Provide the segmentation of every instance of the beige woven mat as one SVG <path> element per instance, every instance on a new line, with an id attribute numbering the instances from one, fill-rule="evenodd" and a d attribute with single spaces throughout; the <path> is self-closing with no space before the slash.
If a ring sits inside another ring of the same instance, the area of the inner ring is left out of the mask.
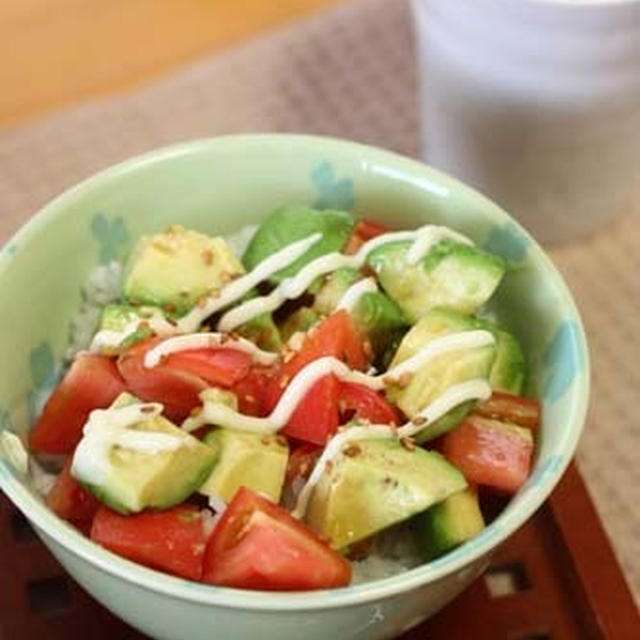
<path id="1" fill-rule="evenodd" d="M 100 168 L 153 147 L 195 137 L 246 131 L 294 131 L 327 134 L 368 142 L 413 155 L 418 155 L 418 124 L 410 17 L 404 1 L 358 0 L 206 60 L 149 87 L 121 96 L 92 102 L 0 132 L 0 241 L 5 239 L 50 197 Z M 640 450 L 636 401 L 640 385 L 640 339 L 637 335 L 640 301 L 640 218 L 630 214 L 593 240 L 553 250 L 552 257 L 568 279 L 581 308 L 590 338 L 593 363 L 593 392 L 590 417 L 580 451 L 580 465 L 638 599 L 640 595 Z"/>

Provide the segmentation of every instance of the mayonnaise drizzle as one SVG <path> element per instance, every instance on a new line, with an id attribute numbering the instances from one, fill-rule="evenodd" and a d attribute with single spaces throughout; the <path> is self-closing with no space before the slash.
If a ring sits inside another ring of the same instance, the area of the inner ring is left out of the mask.
<path id="1" fill-rule="evenodd" d="M 178 331 L 186 333 L 195 332 L 200 325 L 208 316 L 233 303 L 245 295 L 258 284 L 277 272 L 293 263 L 305 253 L 322 238 L 322 233 L 315 233 L 308 237 L 290 244 L 268 257 L 260 263 L 250 272 L 232 281 L 222 288 L 217 296 L 210 296 L 202 306 L 196 306 L 178 321 Z"/>
<path id="2" fill-rule="evenodd" d="M 158 336 L 175 334 L 177 330 L 176 326 L 167 320 L 161 310 L 148 308 L 141 308 L 138 314 L 119 331 L 104 329 L 97 332 L 94 337 L 88 350 L 93 353 L 101 353 L 108 351 L 117 350 L 121 345 L 123 341 L 140 328 L 144 326 L 148 327 Z"/>
<path id="3" fill-rule="evenodd" d="M 213 424 L 231 429 L 267 433 L 274 432 L 285 426 L 301 401 L 318 380 L 328 375 L 334 375 L 341 380 L 361 384 L 375 390 L 381 390 L 397 381 L 400 376 L 410 374 L 439 356 L 456 350 L 480 347 L 493 343 L 494 339 L 490 332 L 482 330 L 475 330 L 447 335 L 436 339 L 424 346 L 413 356 L 381 375 L 374 376 L 353 370 L 340 360 L 332 357 L 324 357 L 316 359 L 299 371 L 286 388 L 277 405 L 269 416 L 261 418 L 244 415 L 221 403 L 211 403 L 203 399 L 203 409 L 199 414 L 186 420 L 182 429 L 192 431 L 206 424 Z"/>
<path id="4" fill-rule="evenodd" d="M 366 293 L 377 292 L 378 288 L 374 277 L 368 277 L 353 284 L 348 288 L 339 300 L 335 310 L 346 309 L 349 313 L 355 308 L 362 296 L 366 294 Z"/>
<path id="5" fill-rule="evenodd" d="M 418 259 L 427 254 L 432 247 L 443 239 L 451 238 L 457 241 L 471 242 L 468 238 L 448 228 L 434 225 L 426 225 L 417 230 L 393 232 L 381 235 L 368 241 L 354 255 L 347 255 L 336 252 L 323 255 L 307 264 L 294 276 L 283 280 L 269 295 L 251 299 L 223 315 L 218 324 L 218 329 L 222 331 L 230 331 L 259 314 L 273 311 L 287 300 L 296 298 L 303 294 L 316 278 L 343 267 L 359 268 L 363 266 L 369 253 L 380 246 L 392 242 L 413 240 L 413 245 L 408 249 L 413 260 L 417 254 Z"/>
<path id="6" fill-rule="evenodd" d="M 252 342 L 243 338 L 231 338 L 225 334 L 212 332 L 208 333 L 203 332 L 172 337 L 168 338 L 146 353 L 144 363 L 145 368 L 152 368 L 160 364 L 163 358 L 171 354 L 194 349 L 221 347 L 232 349 L 251 355 L 257 363 L 265 365 L 273 364 L 278 358 L 278 354 L 265 351 L 259 348 Z"/>
<path id="7" fill-rule="evenodd" d="M 83 436 L 75 452 L 72 465 L 72 476 L 96 483 L 101 483 L 110 470 L 109 452 L 113 446 L 117 445 L 145 453 L 154 453 L 176 449 L 188 443 L 187 439 L 167 433 L 129 429 L 135 424 L 155 418 L 163 412 L 163 405 L 156 403 L 127 405 L 123 407 L 92 411 L 83 429 Z"/>

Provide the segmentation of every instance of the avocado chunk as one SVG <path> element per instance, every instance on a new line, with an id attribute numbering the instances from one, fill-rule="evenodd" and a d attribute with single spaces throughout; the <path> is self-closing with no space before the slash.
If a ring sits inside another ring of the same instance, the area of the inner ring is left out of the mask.
<path id="1" fill-rule="evenodd" d="M 182 502 L 199 488 L 209 475 L 215 463 L 216 455 L 212 449 L 159 415 L 138 422 L 128 427 L 127 430 L 149 434 L 166 434 L 177 440 L 178 446 L 169 450 L 148 451 L 131 448 L 117 444 L 108 444 L 106 472 L 97 472 L 93 463 L 96 447 L 100 448 L 100 442 L 85 434 L 75 452 L 72 467 L 72 475 L 102 501 L 114 510 L 124 514 L 139 512 L 146 508 L 165 509 Z M 112 408 L 120 408 L 139 401 L 128 394 L 123 394 L 113 403 Z"/>
<path id="2" fill-rule="evenodd" d="M 527 366 L 523 350 L 517 339 L 510 333 L 499 328 L 495 324 L 482 320 L 478 328 L 485 328 L 493 333 L 496 340 L 496 357 L 489 376 L 489 381 L 493 389 L 518 395 L 522 393 L 527 373 Z"/>
<path id="3" fill-rule="evenodd" d="M 369 340 L 377 360 L 393 342 L 399 332 L 403 332 L 408 324 L 402 311 L 397 304 L 381 291 L 365 292 L 358 300 L 352 311 L 352 317 L 356 326 Z"/>
<path id="4" fill-rule="evenodd" d="M 480 347 L 460 349 L 439 356 L 415 372 L 405 386 L 393 385 L 388 388 L 387 395 L 409 418 L 413 418 L 423 409 L 451 386 L 475 378 L 488 378 L 496 355 L 496 346 L 492 344 Z M 430 311 L 406 333 L 391 364 L 390 369 L 412 356 L 427 344 L 448 334 L 479 328 L 477 319 L 451 309 L 436 308 Z M 475 406 L 475 402 L 466 402 L 453 409 L 414 437 L 420 442 L 434 438 L 456 426 L 469 411 Z"/>
<path id="5" fill-rule="evenodd" d="M 263 350 L 277 352 L 282 348 L 282 341 L 280 333 L 274 321 L 271 313 L 263 313 L 254 317 L 236 329 L 235 333 L 251 341 Z"/>
<path id="6" fill-rule="evenodd" d="M 319 321 L 321 316 L 313 309 L 309 307 L 302 307 L 289 314 L 280 326 L 280 332 L 284 343 L 287 343 L 294 334 L 307 331 Z"/>
<path id="7" fill-rule="evenodd" d="M 339 549 L 368 537 L 394 524 L 405 520 L 439 502 L 467 486 L 464 476 L 439 453 L 416 447 L 410 450 L 395 440 L 370 439 L 352 442 L 325 470 L 311 495 L 305 519 L 314 530 L 329 540 L 332 547 Z"/>
<path id="8" fill-rule="evenodd" d="M 178 316 L 185 314 L 204 296 L 220 288 L 229 280 L 243 273 L 243 267 L 222 238 L 209 236 L 175 225 L 164 232 L 141 239 L 136 246 L 127 266 L 123 291 L 124 297 L 131 302 L 156 306 Z"/>
<path id="9" fill-rule="evenodd" d="M 362 274 L 356 269 L 349 267 L 343 267 L 327 275 L 316 293 L 313 305 L 313 309 L 323 315 L 329 315 L 334 311 L 343 295 L 351 285 L 362 278 Z"/>
<path id="10" fill-rule="evenodd" d="M 117 348 L 107 347 L 102 347 L 100 352 L 106 355 L 114 355 L 126 349 L 137 342 L 146 339 L 154 334 L 153 330 L 145 323 L 148 319 L 157 314 L 164 317 L 163 311 L 158 308 L 146 306 L 140 307 L 118 304 L 108 304 L 103 309 L 99 329 L 101 331 L 109 331 L 123 334 L 123 339 Z"/>
<path id="11" fill-rule="evenodd" d="M 416 516 L 411 523 L 411 528 L 416 546 L 428 561 L 436 558 L 462 544 L 476 535 L 486 527 L 480 508 L 477 493 L 471 486 L 464 490 L 451 495 L 444 500 Z"/>
<path id="12" fill-rule="evenodd" d="M 425 315 L 431 308 L 441 306 L 451 307 L 464 313 L 473 313 L 490 298 L 505 273 L 505 263 L 503 259 L 476 247 L 450 240 L 443 240 L 432 247 L 425 257 L 415 264 L 409 264 L 406 257 L 411 242 L 395 242 L 386 244 L 372 251 L 368 257 L 368 264 L 374 270 L 383 289 L 401 308 L 412 324 Z"/>
<path id="13" fill-rule="evenodd" d="M 285 278 L 294 275 L 305 265 L 321 255 L 341 250 L 347 241 L 355 223 L 354 216 L 346 211 L 334 210 L 319 210 L 303 206 L 287 206 L 275 210 L 266 217 L 251 240 L 243 256 L 242 260 L 247 270 L 251 270 L 266 258 L 294 242 L 308 237 L 315 233 L 321 233 L 322 237 L 302 256 L 287 267 L 274 274 L 271 278 L 271 282 L 279 282 Z"/>
<path id="14" fill-rule="evenodd" d="M 287 468 L 289 451 L 286 440 L 274 434 L 260 434 L 221 428 L 213 428 L 202 441 L 215 452 L 217 462 L 209 477 L 199 490 L 203 495 L 215 495 L 229 502 L 239 487 L 246 486 L 255 491 L 266 495 L 276 502 L 279 502 Z"/>

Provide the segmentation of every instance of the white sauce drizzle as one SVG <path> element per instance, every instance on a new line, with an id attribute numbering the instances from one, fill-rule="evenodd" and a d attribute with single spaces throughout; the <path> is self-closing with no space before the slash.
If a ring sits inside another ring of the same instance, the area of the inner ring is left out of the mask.
<path id="1" fill-rule="evenodd" d="M 223 315 L 218 324 L 218 329 L 222 331 L 230 331 L 259 314 L 273 311 L 287 300 L 299 297 L 310 285 L 318 277 L 344 267 L 359 268 L 363 266 L 369 253 L 380 246 L 392 242 L 413 240 L 413 244 L 408 250 L 413 259 L 417 255 L 418 259 L 427 254 L 432 247 L 443 239 L 451 238 L 461 242 L 461 237 L 467 243 L 472 243 L 469 239 L 448 228 L 434 225 L 426 225 L 417 230 L 387 233 L 365 242 L 355 255 L 346 255 L 336 252 L 323 255 L 307 264 L 294 276 L 283 280 L 269 295 L 251 299 Z"/>
<path id="2" fill-rule="evenodd" d="M 172 337 L 168 338 L 146 353 L 144 363 L 145 368 L 152 368 L 160 364 L 163 358 L 171 354 L 194 349 L 221 347 L 232 349 L 251 355 L 256 362 L 265 365 L 273 364 L 279 358 L 278 354 L 265 351 L 259 348 L 252 342 L 243 338 L 230 338 L 227 334 L 217 333 L 207 333 L 203 332 Z"/>
<path id="3" fill-rule="evenodd" d="M 361 297 L 367 293 L 377 292 L 378 288 L 374 277 L 368 277 L 353 284 L 348 288 L 339 300 L 335 310 L 345 309 L 350 313 L 358 303 Z"/>
<path id="4" fill-rule="evenodd" d="M 322 233 L 315 233 L 308 237 L 290 244 L 268 257 L 260 263 L 250 272 L 236 279 L 224 286 L 217 296 L 210 296 L 203 305 L 195 307 L 178 321 L 178 331 L 185 333 L 195 332 L 200 325 L 208 316 L 233 303 L 245 295 L 258 284 L 265 280 L 278 271 L 290 265 L 303 255 L 322 238 Z"/>
<path id="5" fill-rule="evenodd" d="M 490 332 L 482 330 L 476 330 L 443 336 L 424 346 L 419 352 L 382 375 L 374 376 L 353 370 L 336 358 L 330 357 L 318 358 L 299 371 L 286 388 L 277 405 L 269 416 L 262 418 L 247 416 L 219 402 L 211 402 L 203 398 L 203 408 L 199 414 L 187 419 L 182 426 L 186 431 L 193 431 L 206 424 L 212 424 L 231 429 L 263 433 L 272 433 L 285 426 L 301 401 L 317 381 L 323 377 L 333 374 L 341 380 L 361 384 L 375 390 L 382 390 L 402 375 L 410 374 L 437 357 L 446 353 L 464 348 L 474 348 L 493 343 L 494 339 Z"/>
<path id="6" fill-rule="evenodd" d="M 174 450 L 191 442 L 187 439 L 165 433 L 129 429 L 135 424 L 155 418 L 163 412 L 163 405 L 156 403 L 127 405 L 123 407 L 92 411 L 83 429 L 83 436 L 74 454 L 71 471 L 74 477 L 97 484 L 102 483 L 110 468 L 109 453 L 111 448 L 116 445 L 147 453 L 153 453 Z"/>
<path id="7" fill-rule="evenodd" d="M 177 330 L 176 326 L 168 321 L 159 309 L 141 309 L 139 314 L 128 323 L 119 331 L 104 329 L 97 332 L 94 337 L 88 350 L 93 353 L 101 353 L 118 349 L 124 340 L 136 331 L 143 326 L 147 326 L 158 336 L 175 334 Z"/>

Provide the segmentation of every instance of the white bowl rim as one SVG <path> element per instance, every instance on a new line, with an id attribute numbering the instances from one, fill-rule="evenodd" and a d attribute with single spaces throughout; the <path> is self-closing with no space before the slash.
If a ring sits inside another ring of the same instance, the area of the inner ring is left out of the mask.
<path id="1" fill-rule="evenodd" d="M 564 453 L 560 463 L 545 474 L 543 481 L 528 488 L 518 510 L 506 510 L 475 539 L 473 546 L 465 545 L 437 560 L 388 578 L 337 589 L 299 592 L 275 592 L 232 589 L 183 580 L 139 565 L 101 548 L 55 515 L 23 485 L 5 460 L 0 456 L 0 486 L 12 501 L 46 538 L 50 538 L 67 551 L 103 571 L 146 590 L 185 600 L 228 608 L 261 611 L 304 611 L 340 608 L 374 602 L 413 590 L 457 572 L 486 555 L 522 526 L 543 503 L 562 476 L 574 453 L 585 421 L 589 395 L 589 354 L 580 314 L 564 281 L 543 250 L 517 222 L 495 204 L 473 189 L 420 162 L 387 150 L 335 138 L 297 134 L 269 134 L 260 133 L 203 138 L 157 149 L 131 158 L 94 174 L 50 201 L 5 244 L 5 248 L 14 243 L 22 244 L 48 224 L 49 219 L 64 214 L 67 203 L 93 189 L 97 183 L 109 180 L 142 166 L 219 147 L 253 144 L 261 146 L 331 147 L 337 152 L 363 155 L 368 163 L 377 162 L 389 164 L 402 172 L 403 179 L 426 188 L 447 188 L 481 200 L 497 221 L 514 223 L 518 231 L 530 240 L 530 250 L 538 267 L 544 269 L 565 303 L 570 318 L 577 328 L 576 339 L 585 362 L 584 373 L 573 393 L 567 424 L 556 450 Z M 6 250 L 0 254 L 0 278 L 13 257 Z"/>

